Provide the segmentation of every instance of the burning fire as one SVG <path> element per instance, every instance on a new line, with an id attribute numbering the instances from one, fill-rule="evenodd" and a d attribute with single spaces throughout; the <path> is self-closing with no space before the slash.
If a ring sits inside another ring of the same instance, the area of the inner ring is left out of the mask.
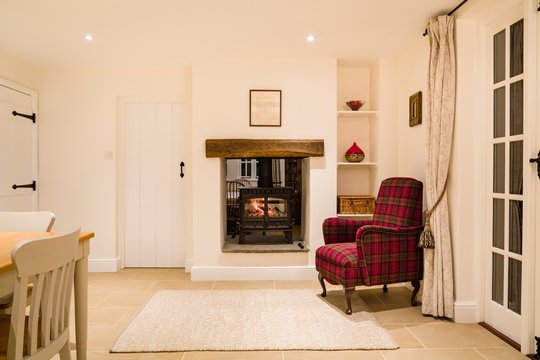
<path id="1" fill-rule="evenodd" d="M 255 198 L 251 199 L 248 210 L 246 208 L 246 213 L 247 217 L 263 217 L 265 214 L 264 208 L 265 210 L 264 199 L 262 198 Z M 268 208 L 268 217 L 275 217 L 284 216 L 285 212 L 277 206 Z"/>
<path id="2" fill-rule="evenodd" d="M 248 216 L 253 217 L 265 216 L 264 215 L 264 200 L 262 199 L 252 199 L 250 203 L 250 207 L 247 212 Z"/>

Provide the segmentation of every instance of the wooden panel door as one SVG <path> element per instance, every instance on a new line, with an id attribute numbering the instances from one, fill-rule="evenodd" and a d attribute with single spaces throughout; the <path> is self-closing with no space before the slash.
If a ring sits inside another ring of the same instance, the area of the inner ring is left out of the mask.
<path id="1" fill-rule="evenodd" d="M 24 115 L 32 116 L 37 110 L 37 93 L 7 81 L 0 80 L 0 211 L 34 211 L 38 209 L 38 192 L 26 187 L 13 189 L 13 185 L 30 185 L 37 180 L 38 159 L 37 146 L 37 124 Z"/>
<path id="2" fill-rule="evenodd" d="M 124 266 L 129 267 L 183 267 L 185 262 L 185 198 L 185 180 L 181 175 L 181 163 L 185 161 L 186 148 L 188 141 L 182 138 L 187 136 L 186 128 L 187 124 L 186 105 L 178 101 L 125 101 L 121 105 L 123 146 L 121 160 L 123 182 L 122 191 L 123 195 L 122 228 L 124 248 Z"/>

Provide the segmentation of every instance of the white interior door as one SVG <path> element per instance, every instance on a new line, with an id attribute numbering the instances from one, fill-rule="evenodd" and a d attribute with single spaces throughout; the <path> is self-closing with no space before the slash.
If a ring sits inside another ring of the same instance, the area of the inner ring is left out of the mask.
<path id="1" fill-rule="evenodd" d="M 24 88 L 4 80 L 0 80 L 0 205 L 0 211 L 33 211 L 38 210 L 38 198 L 37 185 L 34 190 L 30 187 L 37 178 L 38 161 L 37 142 L 37 124 L 30 117 L 37 112 L 37 94 L 33 91 Z"/>
<path id="2" fill-rule="evenodd" d="M 121 103 L 123 146 L 122 153 L 123 185 L 123 210 L 124 266 L 129 267 L 183 267 L 185 263 L 186 180 L 180 173 L 186 169 L 179 165 L 186 160 L 188 138 L 186 105 L 178 101 L 125 101 Z"/>
<path id="3" fill-rule="evenodd" d="M 523 17 L 523 9 L 520 5 L 513 11 L 507 13 L 487 28 L 487 88 L 488 140 L 487 203 L 487 215 L 485 303 L 485 322 L 521 345 L 528 346 L 528 331 L 526 320 L 530 315 L 529 294 L 534 290 L 525 285 L 529 283 L 530 256 L 535 242 L 534 224 L 530 220 L 535 210 L 534 199 L 531 195 L 535 180 L 529 164 L 529 153 L 534 137 L 530 132 L 531 126 L 536 119 L 528 111 L 527 99 L 535 94 L 529 94 L 527 67 L 526 31 L 527 27 Z"/>

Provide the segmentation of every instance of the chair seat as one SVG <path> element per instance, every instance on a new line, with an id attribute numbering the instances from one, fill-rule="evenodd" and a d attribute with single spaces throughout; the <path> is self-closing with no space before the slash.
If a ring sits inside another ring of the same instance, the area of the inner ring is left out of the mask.
<path id="1" fill-rule="evenodd" d="M 353 287 L 361 284 L 361 277 L 357 259 L 357 249 L 355 241 L 347 243 L 337 243 L 319 247 L 316 251 L 316 268 L 318 272 L 322 274 L 327 281 L 334 285 L 339 284 L 348 287 Z"/>

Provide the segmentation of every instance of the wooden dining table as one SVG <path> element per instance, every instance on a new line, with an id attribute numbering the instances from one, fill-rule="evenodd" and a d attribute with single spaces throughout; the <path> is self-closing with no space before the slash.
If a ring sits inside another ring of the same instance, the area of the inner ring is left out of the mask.
<path id="1" fill-rule="evenodd" d="M 88 271 L 89 241 L 96 235 L 92 232 L 81 232 L 78 245 L 74 274 L 74 291 L 76 352 L 77 360 L 86 360 L 87 350 L 87 328 L 88 306 Z M 11 258 L 11 253 L 14 246 L 18 243 L 25 240 L 50 236 L 56 234 L 56 232 L 0 232 L 0 297 L 10 294 L 14 291 L 15 275 Z"/>

